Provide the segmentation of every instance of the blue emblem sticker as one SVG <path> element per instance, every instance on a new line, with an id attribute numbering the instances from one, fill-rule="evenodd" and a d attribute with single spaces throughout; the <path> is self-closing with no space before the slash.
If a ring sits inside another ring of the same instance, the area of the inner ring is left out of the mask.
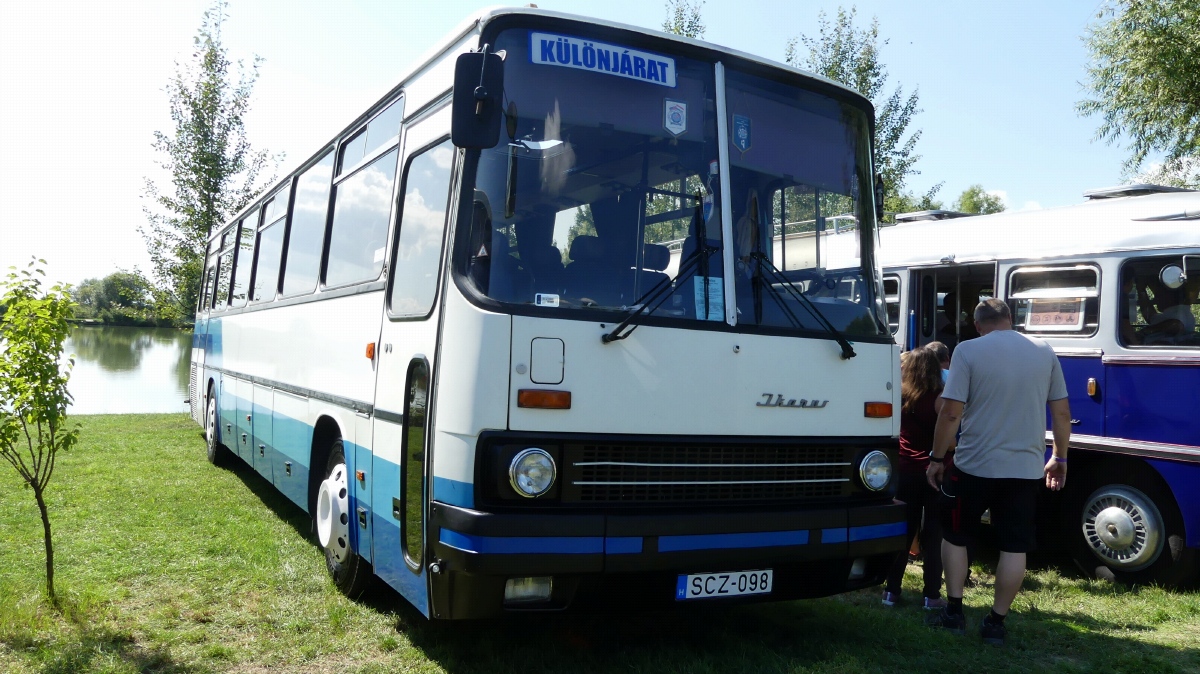
<path id="1" fill-rule="evenodd" d="M 664 101 L 664 128 L 674 136 L 678 136 L 684 133 L 687 128 L 687 106 L 686 102 L 667 98 Z"/>
<path id="2" fill-rule="evenodd" d="M 532 32 L 530 39 L 530 59 L 532 63 L 577 69 L 606 74 L 674 88 L 676 84 L 675 60 L 669 57 L 610 44 L 550 33 Z"/>
<path id="3" fill-rule="evenodd" d="M 732 141 L 734 145 L 740 152 L 744 153 L 748 151 L 752 145 L 751 126 L 751 121 L 749 117 L 738 115 L 733 115 L 733 128 Z"/>
<path id="4" fill-rule="evenodd" d="M 702 200 L 703 214 L 704 221 L 707 223 L 711 220 L 714 209 L 714 196 L 710 193 L 704 196 Z"/>

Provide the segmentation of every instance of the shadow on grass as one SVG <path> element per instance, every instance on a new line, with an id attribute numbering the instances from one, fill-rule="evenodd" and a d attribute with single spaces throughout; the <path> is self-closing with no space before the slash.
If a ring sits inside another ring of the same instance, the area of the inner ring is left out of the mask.
<path id="1" fill-rule="evenodd" d="M 200 668 L 175 662 L 166 646 L 148 649 L 138 644 L 131 634 L 107 628 L 78 625 L 78 631 L 64 634 L 63 641 L 11 639 L 6 639 L 1 643 L 15 651 L 33 652 L 43 674 L 74 674 L 87 671 L 122 671 L 131 668 L 135 671 L 168 674 L 185 674 L 195 672 L 209 672 L 208 668 Z"/>
<path id="2" fill-rule="evenodd" d="M 315 539 L 312 533 L 311 519 L 307 513 L 281 493 L 274 485 L 237 456 L 229 458 L 229 465 L 223 466 L 240 479 L 247 489 L 260 499 L 260 501 L 280 519 L 289 525 L 299 537 L 315 545 Z"/>

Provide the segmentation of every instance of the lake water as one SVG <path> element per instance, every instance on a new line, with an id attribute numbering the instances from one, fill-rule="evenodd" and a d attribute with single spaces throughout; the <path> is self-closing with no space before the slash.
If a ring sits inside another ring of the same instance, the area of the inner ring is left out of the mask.
<path id="1" fill-rule="evenodd" d="M 75 364 L 68 386 L 74 400 L 68 412 L 75 414 L 93 414 L 186 412 L 191 341 L 192 331 L 154 328 L 76 326 L 72 331 L 64 349 L 65 354 L 75 354 Z"/>

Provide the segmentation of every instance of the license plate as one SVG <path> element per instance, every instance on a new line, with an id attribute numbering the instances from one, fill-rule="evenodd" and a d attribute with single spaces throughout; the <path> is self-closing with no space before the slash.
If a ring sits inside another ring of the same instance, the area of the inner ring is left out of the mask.
<path id="1" fill-rule="evenodd" d="M 678 576 L 676 596 L 677 600 L 701 599 L 770 593 L 772 589 L 773 573 L 771 569 L 736 572 L 694 574 Z"/>

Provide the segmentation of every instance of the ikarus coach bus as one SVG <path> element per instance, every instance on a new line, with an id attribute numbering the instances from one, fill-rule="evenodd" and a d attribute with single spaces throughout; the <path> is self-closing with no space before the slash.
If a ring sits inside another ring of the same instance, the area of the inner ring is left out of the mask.
<path id="1" fill-rule="evenodd" d="M 333 580 L 351 596 L 376 575 L 431 619 L 473 618 L 523 610 L 557 610 L 604 601 L 628 608 L 817 597 L 877 584 L 906 539 L 903 512 L 893 501 L 891 469 L 897 443 L 898 349 L 888 331 L 875 252 L 876 199 L 871 160 L 873 109 L 863 96 L 819 77 L 703 42 L 535 9 L 505 9 L 473 17 L 374 106 L 210 238 L 191 368 L 192 416 L 206 428 L 211 460 L 236 454 L 311 516 Z M 842 296 L 810 256 L 778 249 L 780 211 L 823 225 L 829 215 L 854 220 L 858 234 L 857 293 Z"/>
<path id="2" fill-rule="evenodd" d="M 971 317 L 977 301 L 989 297 L 1004 298 L 1013 312 L 1015 330 L 1048 341 L 1059 357 L 1067 385 L 1072 421 L 1067 485 L 1062 492 L 1045 492 L 1039 519 L 1042 544 L 1069 552 L 1076 564 L 1089 573 L 1125 582 L 1193 585 L 1200 582 L 1200 307 L 1200 192 L 1143 184 L 1089 191 L 1083 204 L 1043 210 L 946 219 L 944 212 L 911 214 L 908 222 L 881 230 L 881 252 L 889 320 L 899 342 L 911 349 L 938 339 L 951 347 L 977 336 Z M 837 258 L 850 259 L 849 239 L 832 237 L 826 247 Z"/>

